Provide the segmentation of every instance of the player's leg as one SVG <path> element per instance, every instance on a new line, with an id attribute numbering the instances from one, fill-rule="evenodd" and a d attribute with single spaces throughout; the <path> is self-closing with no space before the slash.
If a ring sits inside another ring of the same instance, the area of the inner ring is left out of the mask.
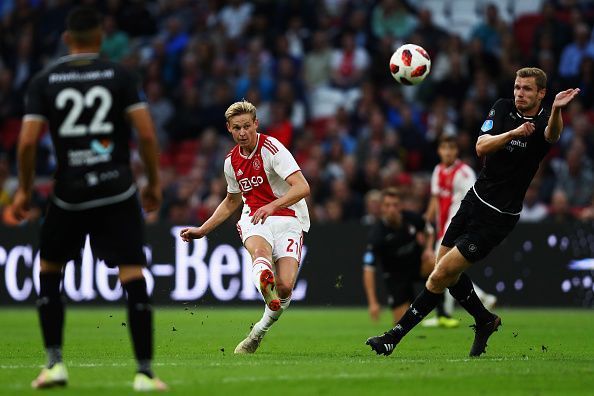
<path id="1" fill-rule="evenodd" d="M 469 263 L 465 260 L 459 260 L 457 256 L 451 256 L 452 250 L 442 257 L 429 277 L 426 283 L 425 288 L 417 297 L 395 327 L 382 335 L 377 337 L 372 337 L 367 340 L 367 344 L 379 354 L 389 355 L 404 336 L 435 308 L 445 290 L 449 284 L 447 282 L 455 283 L 458 275 L 468 267 Z"/>
<path id="2" fill-rule="evenodd" d="M 167 386 L 153 374 L 151 365 L 153 357 L 153 312 L 143 271 L 147 263 L 143 248 L 144 240 L 144 222 L 138 198 L 134 196 L 121 202 L 91 210 L 89 216 L 93 224 L 90 230 L 90 244 L 95 256 L 103 259 L 108 266 L 117 266 L 119 271 L 119 280 L 126 294 L 127 304 L 128 329 L 131 337 L 134 355 L 137 362 L 137 371 L 133 384 L 133 389 L 138 391 L 161 390 L 166 390 Z"/>
<path id="3" fill-rule="evenodd" d="M 259 346 L 261 341 L 269 329 L 280 317 L 290 303 L 292 292 L 298 273 L 298 269 L 301 257 L 302 239 L 301 227 L 295 218 L 272 217 L 266 220 L 266 227 L 260 227 L 260 233 L 267 235 L 267 239 L 258 235 L 254 235 L 245 239 L 244 245 L 250 252 L 255 264 L 263 258 L 274 260 L 275 272 L 275 287 L 274 292 L 278 301 L 278 310 L 274 305 L 268 304 L 267 297 L 263 294 L 267 303 L 262 317 L 252 328 L 249 335 L 236 347 L 235 353 L 254 353 Z M 257 272 L 255 276 L 261 279 L 268 269 L 264 268 L 259 269 L 254 266 L 254 271 L 261 271 L 259 276 Z M 265 266 L 269 264 L 266 262 L 261 263 Z M 273 244 L 267 243 L 268 238 Z M 261 251 L 255 250 L 259 246 Z"/>
<path id="4" fill-rule="evenodd" d="M 142 272 L 143 265 L 139 264 L 134 265 L 119 265 L 119 277 L 121 285 L 126 292 L 127 300 L 127 312 L 129 329 L 132 340 L 134 354 L 137 362 L 137 374 L 134 381 L 134 389 L 139 391 L 148 390 L 166 390 L 167 388 L 164 383 L 154 376 L 152 369 L 153 349 L 153 315 L 152 308 L 148 294 L 146 281 Z"/>
<path id="5" fill-rule="evenodd" d="M 276 274 L 276 285 L 280 303 L 280 309 L 275 311 L 272 310 L 267 306 L 263 315 L 259 322 L 254 325 L 253 334 L 259 337 L 263 337 L 270 328 L 280 317 L 290 304 L 292 292 L 295 284 L 298 272 L 298 263 L 296 259 L 292 257 L 281 257 L 275 262 Z"/>
<path id="6" fill-rule="evenodd" d="M 276 283 L 280 304 L 280 309 L 276 310 L 271 309 L 266 304 L 262 318 L 253 326 L 249 334 L 243 341 L 239 343 L 234 352 L 238 354 L 253 353 L 257 350 L 263 338 L 272 326 L 289 306 L 291 299 L 292 291 L 295 284 L 298 272 L 298 261 L 292 257 L 281 257 L 275 262 L 276 272 Z"/>
<path id="7" fill-rule="evenodd" d="M 249 253 L 252 259 L 252 279 L 255 285 L 262 295 L 265 301 L 267 308 L 273 311 L 279 310 L 281 305 L 276 286 L 273 268 L 272 251 L 271 243 L 261 235 L 251 235 L 244 242 L 244 246 Z"/>
<path id="8" fill-rule="evenodd" d="M 64 323 L 64 301 L 60 289 L 60 285 L 62 278 L 62 274 L 64 263 L 50 262 L 41 258 L 40 265 L 40 291 L 37 305 L 41 328 L 48 361 L 46 366 L 39 375 L 32 383 L 32 387 L 38 389 L 56 386 L 63 386 L 67 384 L 68 376 L 62 360 L 63 331 Z"/>
<path id="9" fill-rule="evenodd" d="M 451 317 L 445 308 L 445 295 L 450 293 L 443 293 L 440 297 L 435 309 L 436 309 L 436 316 L 434 317 L 426 318 L 422 323 L 424 327 L 431 327 L 454 328 L 459 327 L 460 321 Z M 437 255 L 437 256 L 428 257 L 421 262 L 421 277 L 426 280 L 434 270 L 436 264 L 449 249 L 441 245 Z"/>
<path id="10" fill-rule="evenodd" d="M 40 288 L 37 303 L 38 313 L 43 336 L 44 344 L 48 357 L 48 363 L 41 373 L 31 384 L 33 388 L 45 388 L 66 384 L 68 376 L 62 360 L 63 333 L 65 310 L 64 298 L 60 290 L 64 265 L 69 260 L 80 257 L 80 252 L 84 245 L 86 232 L 84 227 L 85 213 L 67 211 L 50 202 L 40 233 L 40 276 L 39 280 Z"/>

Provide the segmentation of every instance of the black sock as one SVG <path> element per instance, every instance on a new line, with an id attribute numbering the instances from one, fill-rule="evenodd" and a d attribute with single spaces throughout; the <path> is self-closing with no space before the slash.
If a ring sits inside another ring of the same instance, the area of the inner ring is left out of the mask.
<path id="1" fill-rule="evenodd" d="M 418 296 L 394 328 L 389 332 L 396 337 L 398 341 L 402 338 L 424 318 L 428 314 L 434 309 L 443 293 L 439 294 L 433 293 L 426 288 L 418 295 Z"/>
<path id="2" fill-rule="evenodd" d="M 443 294 L 440 294 L 440 297 L 436 306 L 436 312 L 438 317 L 445 317 L 449 318 L 450 316 L 446 311 L 444 305 L 445 297 L 444 299 L 445 293 L 441 293 Z"/>
<path id="3" fill-rule="evenodd" d="M 130 281 L 123 285 L 127 293 L 128 320 L 135 356 L 138 363 L 138 372 L 141 372 L 152 378 L 153 376 L 150 364 L 152 359 L 153 335 L 152 310 L 146 288 L 146 280 L 143 278 Z"/>
<path id="4" fill-rule="evenodd" d="M 60 291 L 60 284 L 62 277 L 61 272 L 42 272 L 40 275 L 40 291 L 37 303 L 38 310 L 44 343 L 48 357 L 48 367 L 52 367 L 54 364 L 62 361 L 61 352 L 63 337 L 64 311 L 64 303 Z"/>
<path id="5" fill-rule="evenodd" d="M 457 283 L 449 288 L 451 294 L 469 314 L 473 316 L 477 324 L 480 324 L 490 322 L 494 317 L 494 315 L 486 309 L 476 294 L 473 287 L 472 281 L 466 273 L 462 273 Z"/>

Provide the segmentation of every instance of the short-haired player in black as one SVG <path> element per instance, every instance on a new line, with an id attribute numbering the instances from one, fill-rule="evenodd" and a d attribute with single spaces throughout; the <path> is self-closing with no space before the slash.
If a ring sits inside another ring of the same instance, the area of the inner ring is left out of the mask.
<path id="1" fill-rule="evenodd" d="M 133 385 L 135 390 L 166 390 L 166 385 L 153 375 L 151 367 L 153 340 L 152 311 L 142 270 L 147 263 L 143 252 L 144 224 L 136 186 L 130 166 L 130 153 L 131 123 L 138 132 L 139 151 L 145 165 L 148 183 L 141 194 L 144 211 L 157 210 L 162 199 L 157 166 L 157 142 L 152 121 L 143 95 L 133 74 L 117 64 L 99 59 L 98 55 L 102 40 L 101 17 L 93 8 L 80 7 L 72 10 L 67 19 L 67 28 L 63 38 L 69 49 L 69 55 L 61 58 L 33 78 L 26 95 L 25 112 L 18 147 L 19 186 L 14 198 L 13 209 L 17 219 L 24 219 L 30 201 L 34 176 L 36 143 L 47 122 L 56 152 L 58 166 L 54 178 L 54 189 L 41 231 L 40 246 L 40 290 L 37 304 L 44 342 L 49 362 L 32 384 L 33 389 L 67 385 L 68 376 L 62 358 L 64 306 L 60 290 L 63 268 L 67 262 L 80 256 L 87 234 L 94 254 L 109 265 L 119 267 L 119 278 L 128 300 L 128 322 L 138 368 Z"/>
<path id="2" fill-rule="evenodd" d="M 558 93 L 553 102 L 550 114 L 540 105 L 546 93 L 546 74 L 538 68 L 524 68 L 517 71 L 514 86 L 514 99 L 500 99 L 495 103 L 482 127 L 476 146 L 477 155 L 484 158 L 484 166 L 475 183 L 463 200 L 461 206 L 449 225 L 438 252 L 437 263 L 423 290 L 417 297 L 403 317 L 395 327 L 382 335 L 369 338 L 366 343 L 378 354 L 389 355 L 405 335 L 435 308 L 438 300 L 447 287 L 451 294 L 475 319 L 475 338 L 470 350 L 470 356 L 479 356 L 485 352 L 488 338 L 501 324 L 501 319 L 486 309 L 475 294 L 469 276 L 464 272 L 473 263 L 482 259 L 510 233 L 518 221 L 525 193 L 541 161 L 554 143 L 558 140 L 563 127 L 561 110 L 579 93 L 579 89 L 569 89 Z"/>
<path id="3" fill-rule="evenodd" d="M 388 303 L 392 309 L 395 324 L 404 314 L 415 297 L 414 290 L 414 283 L 418 281 L 425 281 L 435 266 L 434 241 L 434 231 L 432 226 L 416 213 L 402 209 L 402 195 L 396 188 L 385 188 L 381 194 L 381 219 L 371 228 L 368 239 L 368 245 L 363 258 L 363 283 L 368 302 L 370 317 L 374 320 L 379 319 L 380 305 L 377 297 L 375 281 L 375 271 L 377 266 L 382 266 L 383 276 L 388 297 Z M 443 308 L 443 303 L 441 302 L 436 306 L 441 327 L 451 328 L 459 326 L 459 321 L 448 317 Z"/>

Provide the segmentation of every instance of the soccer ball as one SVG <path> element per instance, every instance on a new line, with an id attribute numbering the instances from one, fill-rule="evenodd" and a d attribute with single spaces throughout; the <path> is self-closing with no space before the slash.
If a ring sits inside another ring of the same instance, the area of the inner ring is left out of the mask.
<path id="1" fill-rule="evenodd" d="M 405 85 L 416 85 L 422 82 L 430 72 L 431 64 L 430 58 L 426 50 L 419 46 L 414 44 L 404 44 L 394 52 L 390 60 L 390 71 L 395 80 L 399 83 Z"/>

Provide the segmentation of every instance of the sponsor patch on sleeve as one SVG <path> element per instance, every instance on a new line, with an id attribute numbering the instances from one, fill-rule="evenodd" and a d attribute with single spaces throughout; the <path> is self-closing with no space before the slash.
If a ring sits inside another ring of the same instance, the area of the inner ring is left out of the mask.
<path id="1" fill-rule="evenodd" d="M 481 128 L 481 131 L 486 132 L 492 129 L 493 127 L 493 120 L 485 120 Z"/>

